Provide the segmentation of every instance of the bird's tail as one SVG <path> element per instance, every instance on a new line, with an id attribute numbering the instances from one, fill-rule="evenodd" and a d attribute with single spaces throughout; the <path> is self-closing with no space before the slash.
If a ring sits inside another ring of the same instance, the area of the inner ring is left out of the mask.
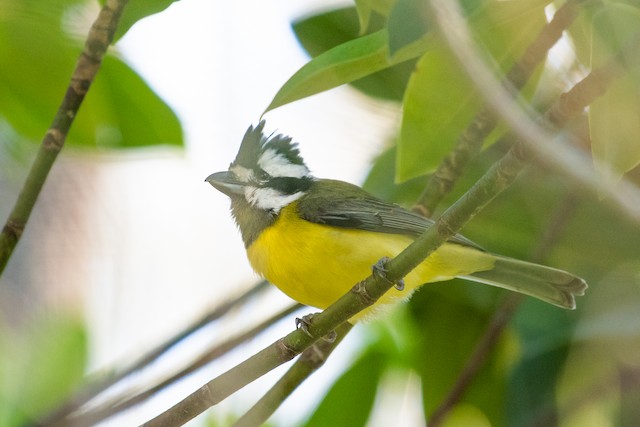
<path id="1" fill-rule="evenodd" d="M 562 270 L 506 257 L 496 255 L 496 260 L 493 269 L 474 273 L 470 275 L 461 277 L 469 280 L 503 288 L 531 296 L 560 307 L 570 309 L 576 309 L 575 297 L 583 295 L 588 286 L 584 280 L 572 274 Z"/>

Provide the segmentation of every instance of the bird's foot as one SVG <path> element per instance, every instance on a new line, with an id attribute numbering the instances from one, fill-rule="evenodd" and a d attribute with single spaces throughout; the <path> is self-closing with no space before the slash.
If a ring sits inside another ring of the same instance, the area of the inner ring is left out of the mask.
<path id="1" fill-rule="evenodd" d="M 372 271 L 375 276 L 377 276 L 390 283 L 393 283 L 394 287 L 399 291 L 404 290 L 405 286 L 404 279 L 400 279 L 397 281 L 393 282 L 388 279 L 386 274 L 388 270 L 387 271 L 386 265 L 389 260 L 389 257 L 383 257 L 377 262 L 372 267 Z"/>
<path id="2" fill-rule="evenodd" d="M 300 329 L 307 335 L 312 338 L 314 338 L 309 329 L 312 324 L 313 318 L 317 313 L 312 313 L 305 315 L 300 318 L 296 318 L 295 321 L 296 328 Z M 334 331 L 332 331 L 320 339 L 330 343 L 334 342 L 338 334 Z"/>

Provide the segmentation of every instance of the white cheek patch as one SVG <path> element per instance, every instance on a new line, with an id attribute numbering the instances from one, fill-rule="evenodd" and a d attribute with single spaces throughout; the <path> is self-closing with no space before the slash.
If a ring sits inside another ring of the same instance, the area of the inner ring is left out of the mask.
<path id="1" fill-rule="evenodd" d="M 253 180 L 254 178 L 254 172 L 250 169 L 237 165 L 235 165 L 230 168 L 231 172 L 237 177 L 239 181 L 247 183 Z"/>
<path id="2" fill-rule="evenodd" d="M 260 157 L 258 164 L 262 169 L 272 177 L 284 177 L 301 178 L 309 175 L 309 169 L 304 165 L 291 163 L 286 157 L 272 149 L 267 149 Z"/>
<path id="3" fill-rule="evenodd" d="M 293 194 L 286 195 L 279 191 L 272 188 L 262 188 L 247 186 L 244 190 L 246 200 L 253 206 L 259 209 L 270 210 L 278 213 L 284 207 L 298 199 L 304 195 L 304 192 L 297 192 Z"/>

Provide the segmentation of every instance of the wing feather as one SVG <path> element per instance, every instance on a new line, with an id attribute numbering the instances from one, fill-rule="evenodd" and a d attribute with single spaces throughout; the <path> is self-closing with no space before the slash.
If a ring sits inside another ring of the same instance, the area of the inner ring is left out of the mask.
<path id="1" fill-rule="evenodd" d="M 380 200 L 358 187 L 341 181 L 327 180 L 319 180 L 314 182 L 312 190 L 298 202 L 298 214 L 307 221 L 339 227 L 352 228 L 376 232 L 408 235 L 415 238 L 433 225 L 434 221 L 407 210 L 397 205 Z M 480 246 L 461 235 L 457 234 L 448 241 L 482 250 Z"/>

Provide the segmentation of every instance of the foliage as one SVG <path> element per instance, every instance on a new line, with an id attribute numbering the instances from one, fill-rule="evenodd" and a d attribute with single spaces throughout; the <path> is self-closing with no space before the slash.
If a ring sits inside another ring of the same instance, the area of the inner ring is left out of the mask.
<path id="1" fill-rule="evenodd" d="M 609 424 L 621 419 L 638 421 L 636 400 L 640 379 L 639 257 L 637 224 L 614 209 L 593 190 L 580 185 L 538 160 L 522 176 L 463 231 L 492 251 L 556 266 L 582 275 L 592 287 L 575 312 L 563 311 L 532 299 L 523 300 L 512 319 L 491 346 L 474 377 L 448 410 L 447 425 L 501 425 L 518 426 L 580 423 L 596 410 Z M 355 5 L 308 16 L 293 23 L 293 31 L 312 59 L 283 84 L 266 111 L 345 84 L 373 98 L 396 103 L 403 115 L 396 137 L 374 163 L 364 187 L 382 198 L 409 206 L 418 199 L 427 178 L 450 154 L 458 139 L 485 104 L 435 25 L 431 10 L 422 0 L 356 0 Z M 424 287 L 406 305 L 384 321 L 366 326 L 368 341 L 306 421 L 307 426 L 325 425 L 338 419 L 350 425 L 366 425 L 387 371 L 400 369 L 419 376 L 422 388 L 421 402 L 425 420 L 437 414 L 480 341 L 505 310 L 505 292 L 456 280 Z M 0 6 L 11 12 L 0 24 L 0 57 L 16 58 L 0 70 L 0 125 L 9 126 L 19 140 L 40 138 L 48 125 L 81 46 L 64 23 L 85 5 L 81 0 L 48 0 L 46 13 L 34 14 L 34 1 L 0 0 Z M 175 115 L 135 72 L 114 54 L 107 58 L 68 139 L 75 147 L 115 148 L 182 143 L 180 126 Z M 17 364 L 23 373 L 31 366 L 42 368 L 32 385 L 22 388 L 4 381 L 0 409 L 7 424 L 23 423 L 55 406 L 77 383 L 86 359 L 86 339 L 82 325 L 58 321 L 21 340 L 7 334 L 0 336 L 4 348 L 16 341 L 23 343 L 0 356 L 0 371 L 5 378 Z M 640 10 L 636 1 L 582 1 L 579 18 L 566 30 L 571 44 L 562 52 L 567 64 L 548 63 L 536 70 L 528 88 L 519 93 L 519 102 L 531 109 L 541 108 L 577 82 L 582 72 L 603 65 L 638 36 Z M 583 115 L 566 128 L 582 141 L 603 180 L 640 182 L 639 113 L 639 73 L 635 58 L 622 56 L 625 71 Z M 545 11 L 556 10 L 565 3 L 546 0 L 465 0 L 460 2 L 469 27 L 497 78 L 502 79 L 547 22 Z M 508 142 L 484 143 L 484 150 L 473 158 L 442 205 L 451 205 L 509 149 Z M 167 8 L 172 2 L 132 1 L 120 23 L 118 38 L 137 20 Z M 21 400 L 35 404 L 34 408 L 15 404 Z M 50 64 L 45 73 L 39 65 L 43 60 Z M 486 141 L 499 141 L 496 134 Z"/>
<path id="2" fill-rule="evenodd" d="M 285 84 L 273 100 L 281 103 L 284 95 L 293 100 L 346 83 L 367 94 L 385 93 L 384 86 L 376 92 L 373 77 L 397 67 L 395 51 L 410 51 L 408 64 L 415 68 L 409 78 L 390 81 L 394 93 L 401 91 L 402 124 L 395 144 L 378 158 L 364 187 L 383 198 L 410 205 L 416 200 L 425 182 L 419 177 L 433 170 L 449 152 L 483 103 L 434 28 L 422 2 L 399 0 L 386 8 L 374 7 L 373 2 L 359 1 L 356 8 L 325 12 L 294 23 L 297 36 L 313 58 Z M 610 319 L 619 316 L 635 325 L 624 339 L 634 353 L 640 349 L 640 332 L 637 314 L 631 316 L 623 299 L 610 300 L 606 307 L 586 297 L 577 313 L 562 312 L 536 301 L 526 300 L 469 389 L 452 413 L 448 425 L 481 425 L 487 421 L 494 425 L 537 425 L 580 418 L 580 413 L 611 399 L 610 393 L 587 398 L 590 392 L 580 388 L 580 384 L 620 383 L 615 373 L 606 374 L 583 365 L 587 372 L 577 373 L 570 363 L 586 348 L 599 347 L 602 342 L 574 335 L 586 324 L 612 325 Z M 472 223 L 464 233 L 485 244 L 490 250 L 523 258 L 529 257 L 544 240 L 545 230 L 554 229 L 554 211 L 568 221 L 552 245 L 542 255 L 546 263 L 584 274 L 592 287 L 601 287 L 607 274 L 622 268 L 619 286 L 629 291 L 637 288 L 638 228 L 598 199 L 597 195 L 538 165 Z M 402 326 L 393 328 L 401 341 L 412 343 L 403 350 L 404 368 L 418 373 L 422 377 L 425 418 L 429 418 L 456 380 L 493 313 L 500 308 L 501 292 L 456 281 L 424 287 L 410 300 L 408 315 L 402 317 Z M 616 180 L 639 164 L 636 105 L 639 87 L 636 66 L 614 84 L 611 89 L 589 109 L 589 127 L 595 166 Z M 536 36 L 544 22 L 543 8 L 550 2 L 512 2 L 470 1 L 463 2 L 471 29 L 503 74 Z M 588 5 L 570 32 L 576 46 L 576 63 L 570 67 L 600 66 L 637 35 L 638 4 L 611 1 Z M 316 28 L 310 32 L 310 25 L 336 29 L 335 15 L 350 16 L 359 11 L 362 35 L 355 36 L 334 47 L 334 41 L 321 52 L 318 48 L 327 38 Z M 488 150 L 474 161 L 444 205 L 454 200 L 481 175 L 505 148 L 499 145 Z M 376 50 L 389 56 L 387 68 L 380 68 L 380 61 L 363 73 L 362 52 L 357 47 L 376 36 Z M 319 408 L 328 413 L 341 412 L 332 390 Z M 629 412 L 622 396 L 613 414 Z M 592 319 L 592 305 L 609 313 Z M 629 367 L 609 360 L 613 372 Z M 397 354 L 388 354 L 386 365 L 396 365 Z M 549 86 L 536 89 L 547 97 Z M 611 342 L 623 342 L 605 333 Z M 365 88 L 361 85 L 364 79 L 372 79 Z M 307 71 L 322 68 L 326 74 Z M 584 121 L 573 127 L 584 130 Z M 527 90 L 529 100 L 537 91 Z M 336 384 L 346 381 L 349 371 Z M 382 19 L 385 26 L 372 25 Z M 640 368 L 636 358 L 632 370 Z M 296 81 L 303 90 L 291 85 Z M 375 344 L 369 351 L 378 352 Z"/>
<path id="3" fill-rule="evenodd" d="M 0 67 L 0 121 L 5 123 L 21 136 L 33 141 L 39 141 L 50 124 L 69 80 L 70 73 L 82 48 L 83 40 L 76 35 L 84 24 L 81 22 L 83 11 L 93 4 L 84 0 L 53 0 L 45 1 L 0 0 L 0 9 L 6 12 L 0 22 L 0 58 L 12 58 Z M 117 54 L 111 54 L 106 59 L 95 83 L 90 91 L 67 139 L 68 144 L 79 147 L 112 149 L 134 147 L 147 147 L 162 144 L 183 146 L 181 126 L 175 114 Z"/>
<path id="4" fill-rule="evenodd" d="M 0 424 L 5 426 L 24 425 L 32 423 L 57 405 L 80 384 L 85 372 L 87 357 L 87 338 L 84 326 L 79 318 L 71 318 L 62 312 L 38 317 L 20 335 L 3 323 L 0 330 L 0 346 L 3 350 L 0 356 Z"/>

